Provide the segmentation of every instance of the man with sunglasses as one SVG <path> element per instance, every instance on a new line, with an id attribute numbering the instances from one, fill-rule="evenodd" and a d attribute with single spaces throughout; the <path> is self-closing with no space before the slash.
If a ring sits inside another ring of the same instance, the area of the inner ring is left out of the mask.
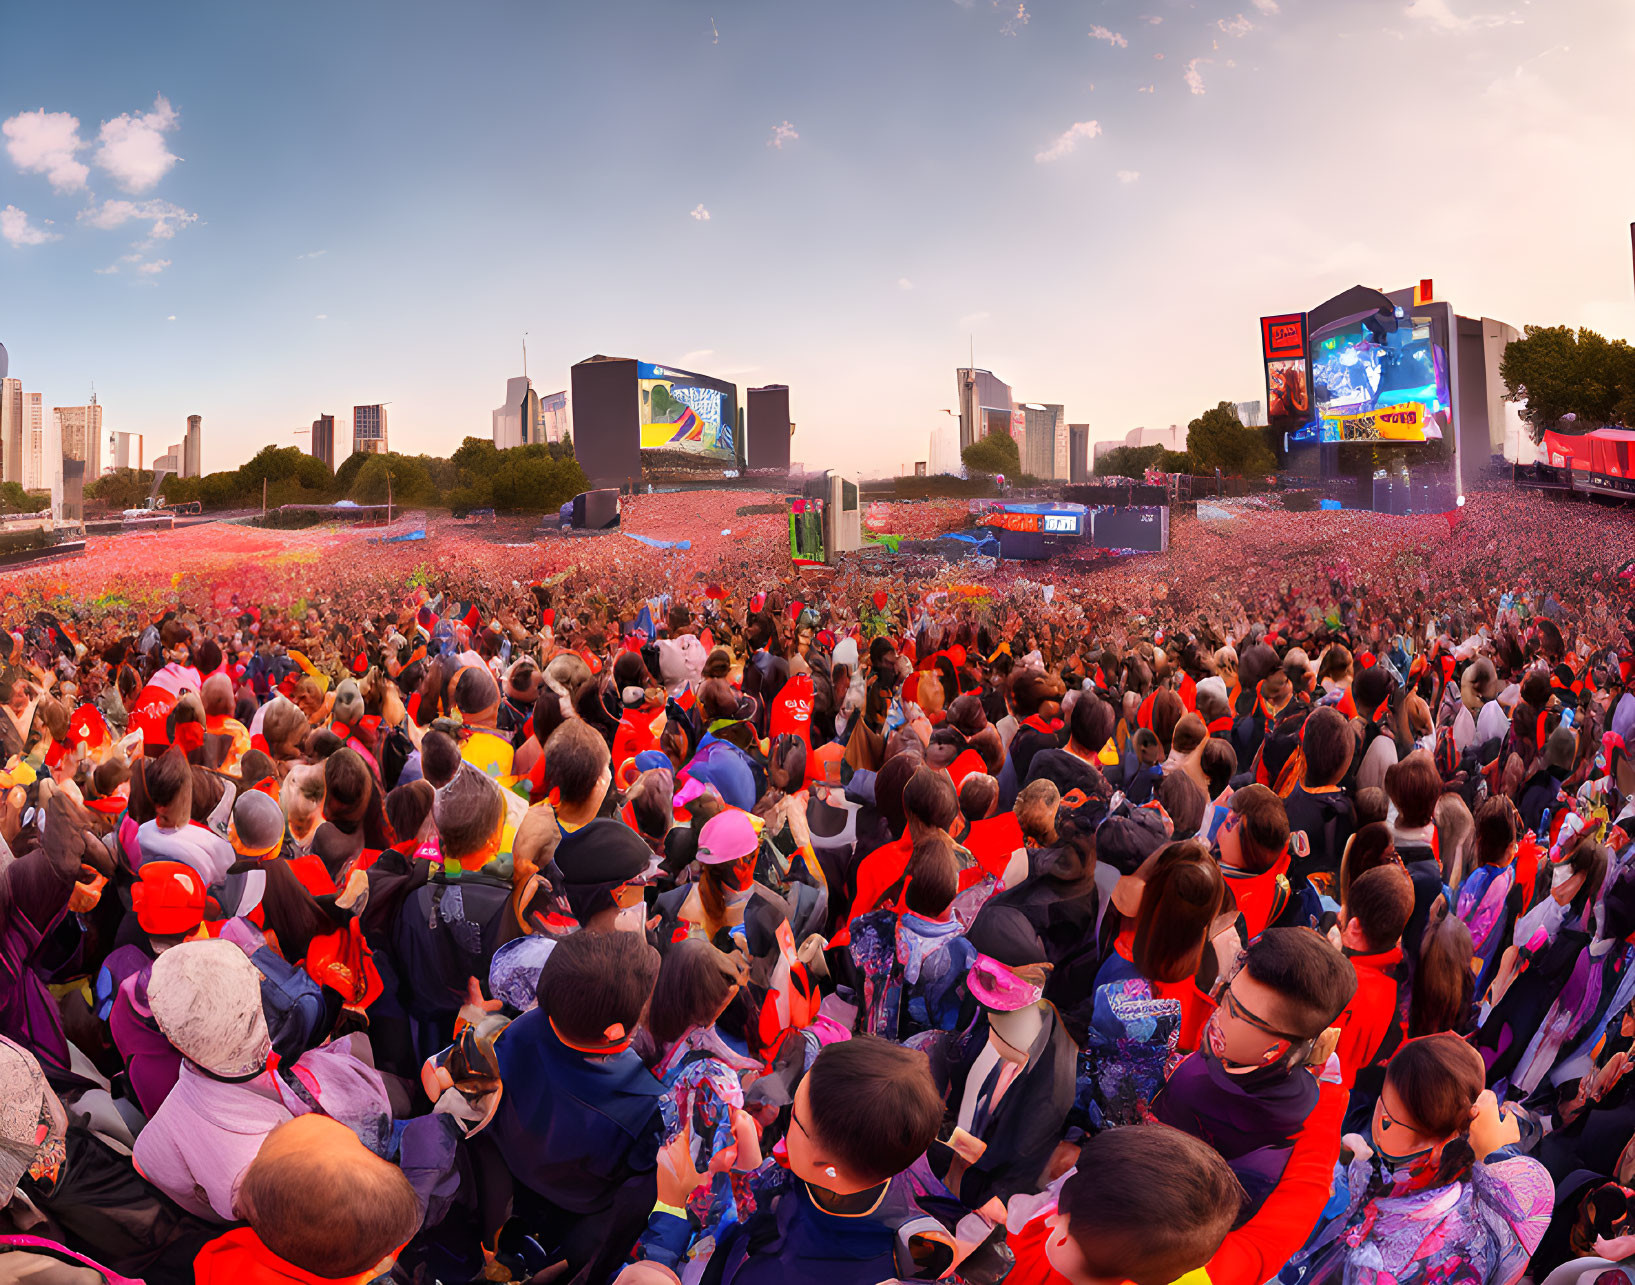
<path id="1" fill-rule="evenodd" d="M 1206 1028 L 1202 1049 L 1182 1059 L 1153 1103 L 1156 1118 L 1211 1143 L 1231 1165 L 1250 1198 L 1245 1211 L 1256 1210 L 1281 1179 L 1291 1148 L 1319 1102 L 1318 1072 L 1324 1070 L 1338 1033 L 1329 1027 L 1350 1002 L 1358 985 L 1351 965 L 1334 946 L 1316 932 L 1301 928 L 1270 928 L 1252 944 L 1218 991 L 1218 1007 Z"/>

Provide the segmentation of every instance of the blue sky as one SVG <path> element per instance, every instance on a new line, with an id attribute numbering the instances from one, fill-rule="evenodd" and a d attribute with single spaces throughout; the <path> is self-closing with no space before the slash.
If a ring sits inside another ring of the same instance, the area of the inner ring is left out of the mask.
<path id="1" fill-rule="evenodd" d="M 1257 317 L 1315 304 L 1352 283 L 1396 288 L 1425 276 L 1463 312 L 1537 324 L 1572 323 L 1635 339 L 1628 221 L 1635 216 L 1635 140 L 1626 88 L 1635 48 L 1635 8 L 1625 0 L 1242 0 L 625 0 L 434 4 L 336 0 L 321 4 L 16 5 L 7 10 L 7 74 L 0 82 L 0 332 L 15 374 L 52 404 L 81 403 L 94 381 L 109 428 L 146 433 L 149 458 L 180 437 L 187 413 L 205 415 L 207 469 L 230 468 L 328 410 L 349 423 L 353 403 L 388 400 L 393 449 L 447 454 L 466 434 L 486 435 L 528 331 L 529 370 L 542 392 L 565 386 L 571 363 L 598 351 L 681 365 L 749 384 L 790 384 L 798 460 L 873 472 L 923 458 L 969 348 L 1029 401 L 1060 402 L 1099 439 L 1190 418 L 1218 400 L 1260 397 Z"/>

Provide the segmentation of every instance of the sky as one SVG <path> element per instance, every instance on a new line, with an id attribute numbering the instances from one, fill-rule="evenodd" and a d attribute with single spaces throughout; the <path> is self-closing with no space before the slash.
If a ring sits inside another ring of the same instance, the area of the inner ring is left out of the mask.
<path id="1" fill-rule="evenodd" d="M 1258 317 L 1311 307 L 1354 283 L 1393 290 L 1427 277 L 1462 314 L 1635 337 L 1629 221 L 1635 217 L 1635 139 L 1626 84 L 1635 52 L 1635 7 L 1626 0 L 586 0 L 354 0 L 230 6 L 211 3 L 32 5 L 9 8 L 0 103 L 0 332 L 14 375 L 51 405 L 81 404 L 94 386 L 108 429 L 145 433 L 148 460 L 181 438 L 188 413 L 204 415 L 206 471 L 235 467 L 268 443 L 303 446 L 313 417 L 387 401 L 392 449 L 448 455 L 466 435 L 486 436 L 527 341 L 528 372 L 542 393 L 568 387 L 568 367 L 593 353 L 638 357 L 736 381 L 790 385 L 796 460 L 865 474 L 913 466 L 957 400 L 955 369 L 970 358 L 1012 384 L 1018 401 L 1060 403 L 1099 440 L 1188 420 L 1219 401 L 1263 397 Z"/>

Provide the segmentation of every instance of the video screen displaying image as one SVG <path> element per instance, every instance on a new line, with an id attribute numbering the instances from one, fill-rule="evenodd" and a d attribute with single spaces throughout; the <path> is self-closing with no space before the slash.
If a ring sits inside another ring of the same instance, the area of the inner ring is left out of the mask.
<path id="1" fill-rule="evenodd" d="M 727 462 L 735 462 L 736 393 L 734 387 L 702 375 L 639 361 L 638 382 L 642 450 L 676 450 L 705 456 Z"/>
<path id="2" fill-rule="evenodd" d="M 1307 362 L 1303 359 L 1275 360 L 1267 364 L 1269 399 L 1269 418 L 1274 422 L 1283 419 L 1294 419 L 1304 422 L 1310 418 L 1311 404 Z"/>
<path id="3" fill-rule="evenodd" d="M 1402 316 L 1383 311 L 1324 328 L 1313 337 L 1312 389 L 1322 442 L 1390 441 L 1417 442 L 1441 439 L 1451 422 L 1451 400 L 1448 357 L 1431 318 Z"/>
<path id="4" fill-rule="evenodd" d="M 790 556 L 795 563 L 801 565 L 822 565 L 825 561 L 824 535 L 823 531 L 824 503 L 821 499 L 802 499 L 790 500 L 789 523 Z"/>

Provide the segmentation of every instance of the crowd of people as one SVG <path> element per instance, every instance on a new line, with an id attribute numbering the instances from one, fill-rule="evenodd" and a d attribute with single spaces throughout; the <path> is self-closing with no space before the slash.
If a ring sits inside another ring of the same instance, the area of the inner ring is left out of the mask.
<path id="1" fill-rule="evenodd" d="M 321 533 L 126 538 L 7 586 L 0 645 L 0 1282 L 525 1281 L 817 1285 L 948 1279 L 979 1285 L 1322 1285 L 1578 1285 L 1635 1282 L 1635 797 L 1635 543 L 1619 513 L 1480 492 L 1454 521 L 1237 509 L 1227 522 L 1178 521 L 1170 555 L 1113 566 L 980 567 L 870 554 L 802 573 L 774 554 L 781 523 L 735 496 L 637 497 L 651 530 L 706 526 L 720 541 L 667 550 L 611 536 L 520 549 L 447 527 L 417 548 Z M 946 504 L 885 517 L 914 536 L 958 521 Z"/>

